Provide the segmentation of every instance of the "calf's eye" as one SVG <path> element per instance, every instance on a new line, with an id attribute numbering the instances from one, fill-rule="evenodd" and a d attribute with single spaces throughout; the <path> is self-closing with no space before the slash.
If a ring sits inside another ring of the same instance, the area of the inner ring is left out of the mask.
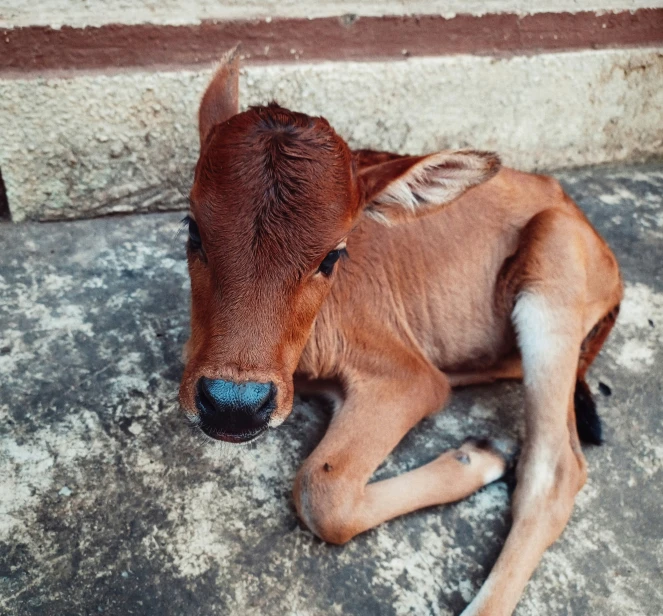
<path id="1" fill-rule="evenodd" d="M 189 245 L 192 250 L 196 251 L 201 249 L 202 245 L 201 239 L 198 227 L 196 222 L 191 217 L 187 216 L 184 222 L 188 223 Z"/>
<path id="2" fill-rule="evenodd" d="M 347 254 L 347 252 L 344 246 L 335 249 L 329 252 L 323 260 L 319 266 L 318 272 L 327 277 L 331 275 L 333 271 L 335 265 L 338 260 L 342 255 Z"/>

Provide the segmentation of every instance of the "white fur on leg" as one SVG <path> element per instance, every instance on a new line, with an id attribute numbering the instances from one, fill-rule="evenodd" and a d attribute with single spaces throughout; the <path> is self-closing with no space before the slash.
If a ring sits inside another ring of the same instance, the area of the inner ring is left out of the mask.
<path id="1" fill-rule="evenodd" d="M 512 320 L 517 333 L 519 346 L 521 352 L 525 386 L 531 386 L 546 378 L 551 367 L 557 364 L 567 349 L 568 336 L 564 331 L 564 322 L 567 317 L 564 312 L 550 305 L 549 301 L 545 296 L 529 292 L 523 292 L 517 298 L 512 315 Z"/>
<path id="2" fill-rule="evenodd" d="M 499 479 L 504 476 L 505 470 L 505 465 L 496 464 L 493 468 L 488 469 L 484 475 L 483 480 L 485 486 Z"/>

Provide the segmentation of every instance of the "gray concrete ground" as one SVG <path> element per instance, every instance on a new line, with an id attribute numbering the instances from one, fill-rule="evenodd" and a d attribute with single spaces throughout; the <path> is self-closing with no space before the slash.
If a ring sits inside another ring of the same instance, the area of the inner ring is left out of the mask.
<path id="1" fill-rule="evenodd" d="M 221 450 L 205 446 L 183 425 L 175 399 L 181 367 L 179 353 L 187 332 L 188 284 L 177 213 L 50 224 L 0 225 L 0 608 L 2 614 L 56 614 L 417 615 L 457 613 L 474 595 L 496 557 L 509 527 L 509 492 L 504 482 L 496 482 L 459 504 L 422 511 L 390 522 L 340 548 L 325 545 L 300 526 L 294 513 L 290 486 L 296 469 L 323 432 L 327 415 L 318 403 L 300 401 L 288 421 L 252 448 Z M 586 449 L 591 475 L 564 536 L 547 552 L 519 607 L 517 615 L 659 615 L 663 604 L 663 429 L 660 409 L 663 377 L 663 166 L 576 170 L 561 174 L 564 183 L 617 253 L 626 280 L 626 296 L 617 327 L 590 375 L 604 422 L 606 445 Z M 378 472 L 386 477 L 421 464 L 470 435 L 517 436 L 522 429 L 521 386 L 514 383 L 459 391 L 448 409 L 413 430 Z"/>

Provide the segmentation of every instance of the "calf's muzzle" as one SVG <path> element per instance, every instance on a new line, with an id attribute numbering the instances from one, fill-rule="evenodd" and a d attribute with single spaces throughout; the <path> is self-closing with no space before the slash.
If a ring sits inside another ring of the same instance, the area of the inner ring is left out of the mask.
<path id="1" fill-rule="evenodd" d="M 233 442 L 246 442 L 255 438 L 267 428 L 272 413 L 276 406 L 276 386 L 272 383 L 244 382 L 237 383 L 224 380 L 201 377 L 197 385 L 196 405 L 199 413 L 201 429 L 209 436 L 218 440 Z"/>

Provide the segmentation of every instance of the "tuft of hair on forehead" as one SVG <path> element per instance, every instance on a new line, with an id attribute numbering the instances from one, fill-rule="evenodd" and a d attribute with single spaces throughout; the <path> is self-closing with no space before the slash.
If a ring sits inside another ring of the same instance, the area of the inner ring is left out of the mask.
<path id="1" fill-rule="evenodd" d="M 223 209 L 223 218 L 234 225 L 234 232 L 242 236 L 243 245 L 251 247 L 256 266 L 265 261 L 286 263 L 302 273 L 328 249 L 334 232 L 348 217 L 348 207 L 353 201 L 354 182 L 350 150 L 325 119 L 287 110 L 274 102 L 266 106 L 255 106 L 216 127 L 201 160 L 199 175 L 211 196 Z M 223 222 L 210 220 L 211 224 Z"/>

